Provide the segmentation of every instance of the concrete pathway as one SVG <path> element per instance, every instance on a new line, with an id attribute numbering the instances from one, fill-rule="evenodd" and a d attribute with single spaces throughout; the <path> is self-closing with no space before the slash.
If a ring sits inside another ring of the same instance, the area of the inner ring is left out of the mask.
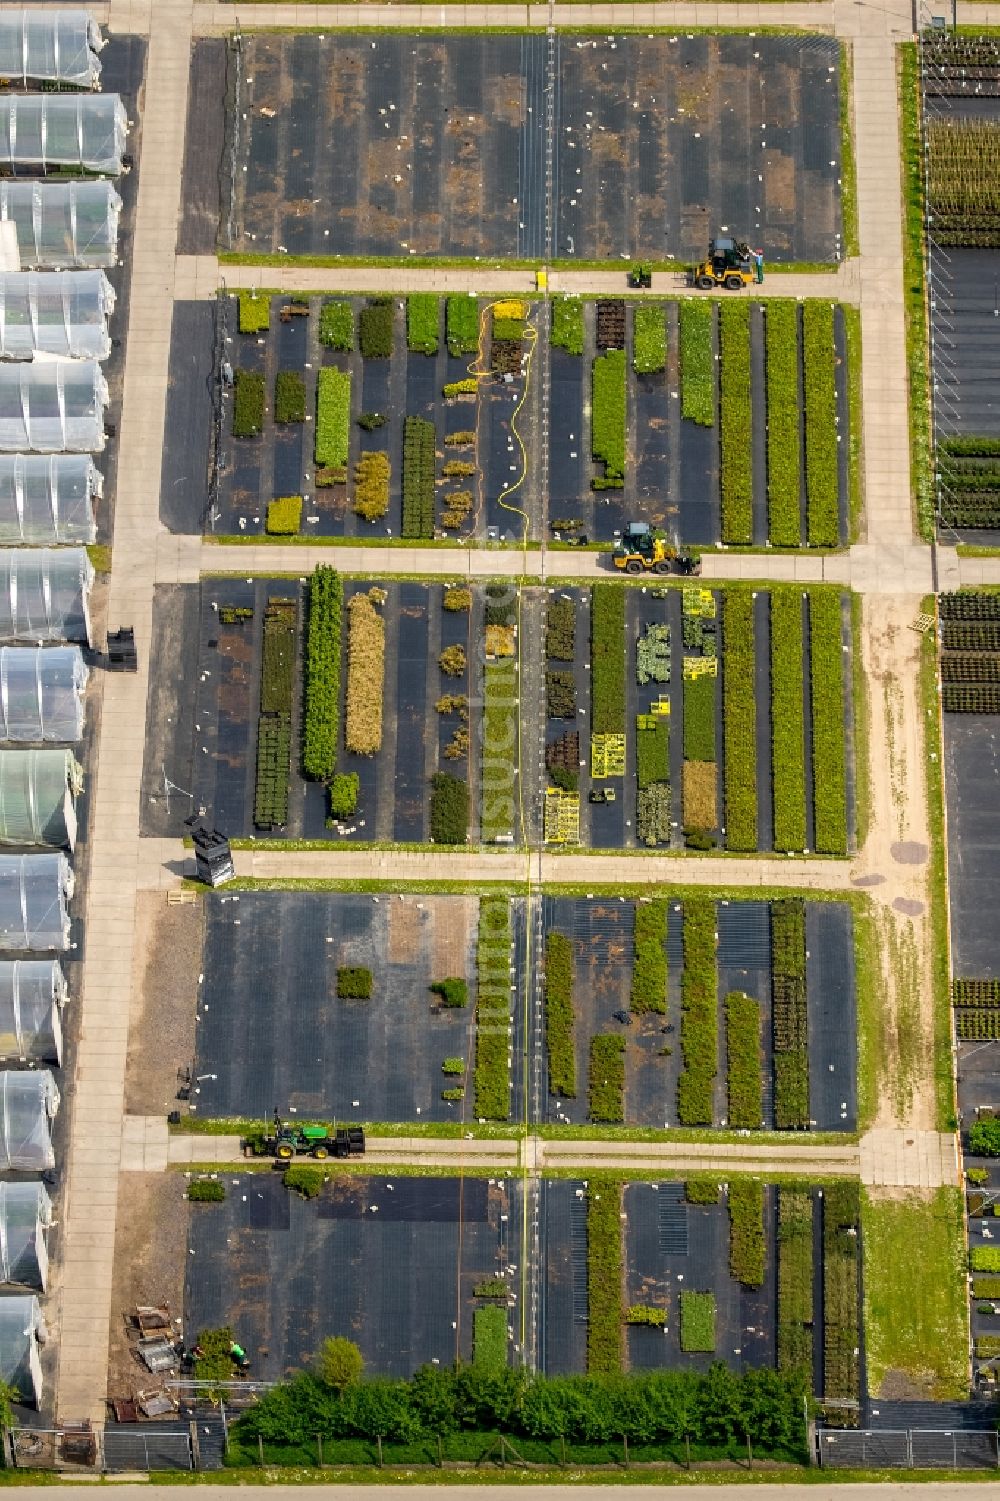
<path id="1" fill-rule="evenodd" d="M 90 775 L 89 877 L 86 887 L 86 944 L 79 1010 L 80 1028 L 63 1208 L 60 1307 L 53 1321 L 58 1337 L 59 1367 L 56 1402 L 59 1418 L 103 1420 L 117 1200 L 118 1146 L 123 1105 L 131 988 L 137 876 L 139 868 L 139 814 L 155 559 L 148 540 L 159 488 L 173 290 L 174 250 L 180 193 L 192 18 L 192 0 L 157 0 L 151 26 L 143 118 L 142 159 L 132 256 L 130 317 L 120 435 L 109 621 L 135 626 L 139 673 L 105 676 L 99 742 Z"/>
<path id="2" fill-rule="evenodd" d="M 547 27 L 551 18 L 548 4 L 381 4 L 375 3 L 249 4 L 243 8 L 227 0 L 195 5 L 195 29 L 199 34 L 232 32 L 237 14 L 244 30 L 284 27 L 332 28 L 372 27 L 417 28 Z M 559 0 L 554 9 L 557 24 L 564 27 L 599 25 L 603 28 L 694 26 L 706 28 L 782 25 L 832 31 L 835 7 L 826 0 L 815 3 L 768 3 L 743 3 L 739 0 L 724 0 L 720 3 L 644 3 L 588 5 Z"/>

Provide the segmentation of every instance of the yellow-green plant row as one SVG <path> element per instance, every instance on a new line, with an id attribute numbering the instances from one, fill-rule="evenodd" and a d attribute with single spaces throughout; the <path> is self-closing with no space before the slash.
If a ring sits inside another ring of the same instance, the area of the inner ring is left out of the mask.
<path id="1" fill-rule="evenodd" d="M 749 303 L 722 303 L 719 312 L 720 377 L 720 476 L 722 541 L 727 544 L 748 545 L 752 543 L 752 438 Z"/>
<path id="2" fill-rule="evenodd" d="M 384 593 L 378 589 L 368 593 L 356 594 L 348 601 L 348 657 L 345 716 L 345 743 L 347 751 L 363 755 L 373 755 L 381 749 L 382 739 L 385 633 L 384 621 L 375 604 L 384 602 Z"/>
<path id="3" fill-rule="evenodd" d="M 723 594 L 723 634 L 722 639 L 725 820 L 728 849 L 740 852 L 756 851 L 758 838 L 757 817 L 756 711 L 754 684 L 755 649 L 754 644 L 754 600 L 752 594 L 740 591 Z"/>

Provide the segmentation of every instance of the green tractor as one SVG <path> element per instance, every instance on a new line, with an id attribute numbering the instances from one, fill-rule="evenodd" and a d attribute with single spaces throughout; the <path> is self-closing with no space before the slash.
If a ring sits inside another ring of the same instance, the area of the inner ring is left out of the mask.
<path id="1" fill-rule="evenodd" d="M 289 1161 L 298 1156 L 307 1155 L 319 1160 L 331 1157 L 343 1158 L 363 1155 L 365 1150 L 365 1137 L 363 1128 L 358 1126 L 332 1127 L 320 1124 L 300 1124 L 283 1121 L 275 1109 L 273 1120 L 273 1134 L 263 1138 L 264 1154 L 273 1155 L 278 1161 Z"/>

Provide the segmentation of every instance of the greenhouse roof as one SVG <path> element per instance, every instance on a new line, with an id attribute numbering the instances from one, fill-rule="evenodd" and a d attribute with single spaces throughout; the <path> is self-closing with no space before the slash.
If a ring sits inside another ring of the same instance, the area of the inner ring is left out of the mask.
<path id="1" fill-rule="evenodd" d="M 37 1296 L 25 1294 L 0 1297 L 0 1379 L 13 1388 L 25 1401 L 39 1403 L 42 1395 L 43 1381 L 37 1343 L 46 1340 L 47 1333 Z"/>
<path id="2" fill-rule="evenodd" d="M 25 269 L 106 268 L 116 265 L 118 231 L 121 201 L 113 185 L 107 180 L 58 182 L 14 180 L 0 182 L 0 222 L 13 222 L 16 232 L 20 268 Z"/>
<path id="3" fill-rule="evenodd" d="M 112 349 L 107 323 L 115 305 L 115 293 L 103 270 L 0 272 L 0 358 L 26 360 L 39 353 L 66 358 L 104 360 Z"/>
<path id="4" fill-rule="evenodd" d="M 97 532 L 93 502 L 102 493 L 103 479 L 89 455 L 63 454 L 54 455 L 0 454 L 0 546 L 88 543 L 95 541 Z"/>
<path id="5" fill-rule="evenodd" d="M 100 451 L 104 446 L 104 411 L 109 399 L 108 389 L 99 364 L 93 361 L 47 360 L 0 366 L 0 452 L 16 452 L 27 450 L 48 453 L 68 451 L 87 453 Z"/>
<path id="6" fill-rule="evenodd" d="M 84 9 L 60 9 L 47 11 L 23 8 L 0 12 L 0 77 L 9 80 L 18 79 L 22 82 L 62 83 L 82 88 L 92 88 L 98 86 L 101 70 L 98 54 L 104 44 L 99 26 Z"/>
<path id="7" fill-rule="evenodd" d="M 70 641 L 84 643 L 89 640 L 89 595 L 95 573 L 84 548 L 45 549 L 0 549 L 0 641 L 41 643 Z"/>
<path id="8" fill-rule="evenodd" d="M 64 854 L 35 853 L 27 855 L 0 855 L 0 948 L 11 952 L 48 951 L 64 951 L 69 947 L 70 927 L 68 904 L 73 892 L 73 872 Z"/>
<path id="9" fill-rule="evenodd" d="M 0 647 L 0 740 L 22 744 L 56 744 L 77 742 L 82 735 L 84 712 L 83 699 L 88 673 L 79 646 L 43 648 Z"/>
<path id="10" fill-rule="evenodd" d="M 0 1183 L 0 1282 L 18 1284 L 44 1290 L 47 1282 L 48 1258 L 44 1235 L 52 1223 L 52 1207 L 47 1191 L 40 1182 Z"/>
<path id="11" fill-rule="evenodd" d="M 67 1000 L 66 981 L 59 961 L 51 958 L 0 961 L 0 1057 L 3 1061 L 24 1063 L 61 1062 L 62 1038 L 60 1010 Z"/>
<path id="12" fill-rule="evenodd" d="M 51 1072 L 45 1069 L 24 1071 L 0 1071 L 0 1170 L 46 1171 L 55 1165 L 51 1139 L 50 1122 L 59 1109 L 60 1095 Z"/>
<path id="13" fill-rule="evenodd" d="M 72 849 L 75 843 L 76 829 L 75 797 L 82 788 L 82 769 L 70 750 L 58 749 L 0 750 L 0 845 L 35 846 Z"/>
<path id="14" fill-rule="evenodd" d="M 126 111 L 119 95 L 42 93 L 5 96 L 0 115 L 0 164 L 9 167 L 73 167 L 113 176 L 120 174 L 128 126 Z"/>

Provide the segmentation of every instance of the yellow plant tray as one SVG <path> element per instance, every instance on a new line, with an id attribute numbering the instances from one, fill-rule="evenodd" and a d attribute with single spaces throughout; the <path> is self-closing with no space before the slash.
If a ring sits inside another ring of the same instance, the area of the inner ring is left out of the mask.
<path id="1" fill-rule="evenodd" d="M 626 743 L 624 735 L 597 734 L 591 736 L 591 776 L 596 779 L 605 777 L 625 775 Z"/>
<path id="2" fill-rule="evenodd" d="M 547 844 L 568 844 L 580 842 L 579 824 L 580 820 L 580 804 L 579 793 L 569 792 L 562 789 L 549 787 L 546 791 L 544 809 L 544 839 Z"/>
<path id="3" fill-rule="evenodd" d="M 712 657 L 684 656 L 683 661 L 683 679 L 687 681 L 694 680 L 704 676 L 716 677 L 718 669 L 718 658 Z"/>

